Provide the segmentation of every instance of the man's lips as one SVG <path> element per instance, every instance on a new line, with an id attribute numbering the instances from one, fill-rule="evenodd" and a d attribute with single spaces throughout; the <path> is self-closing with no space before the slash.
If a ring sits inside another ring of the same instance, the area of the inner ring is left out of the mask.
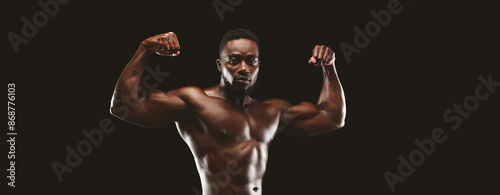
<path id="1" fill-rule="evenodd" d="M 245 85 L 251 82 L 250 81 L 251 79 L 249 77 L 241 76 L 240 77 L 236 77 L 234 81 L 237 83 L 245 84 Z"/>
<path id="2" fill-rule="evenodd" d="M 252 80 L 248 77 L 238 77 L 234 80 L 248 81 Z"/>

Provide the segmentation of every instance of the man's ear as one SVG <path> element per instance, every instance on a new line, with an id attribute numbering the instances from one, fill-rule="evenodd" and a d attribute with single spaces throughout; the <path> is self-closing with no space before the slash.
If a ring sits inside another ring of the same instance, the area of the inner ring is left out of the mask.
<path id="1" fill-rule="evenodd" d="M 216 64 L 219 71 L 221 72 L 222 70 L 222 61 L 220 58 L 216 60 Z"/>

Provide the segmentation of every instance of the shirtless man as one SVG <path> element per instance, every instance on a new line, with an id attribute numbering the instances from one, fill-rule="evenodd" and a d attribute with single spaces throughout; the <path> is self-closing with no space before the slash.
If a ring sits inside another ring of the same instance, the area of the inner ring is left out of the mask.
<path id="1" fill-rule="evenodd" d="M 217 69 L 221 72 L 220 83 L 212 87 L 204 89 L 191 86 L 165 92 L 160 90 L 152 90 L 142 97 L 139 94 L 142 74 L 151 56 L 155 53 L 162 56 L 176 56 L 180 54 L 180 46 L 176 35 L 172 32 L 158 35 L 148 38 L 141 43 L 139 48 L 118 79 L 112 100 L 110 112 L 120 119 L 143 126 L 154 128 L 161 128 L 175 122 L 180 135 L 192 151 L 201 180 L 203 194 L 208 195 L 216 194 L 227 195 L 260 195 L 262 191 L 262 180 L 264 176 L 268 157 L 268 148 L 273 138 L 278 132 L 293 136 L 311 136 L 325 133 L 341 128 L 344 124 L 346 110 L 343 91 L 337 75 L 334 62 L 335 58 L 334 52 L 328 47 L 323 45 L 315 45 L 309 63 L 322 68 L 324 81 L 317 104 L 306 102 L 294 105 L 280 99 L 270 99 L 262 101 L 251 98 L 249 95 L 258 77 L 260 63 L 258 42 L 255 34 L 247 30 L 238 29 L 229 32 L 224 36 L 220 46 L 220 58 L 216 60 Z M 127 106 L 130 111 L 126 113 L 115 111 L 118 106 Z"/>

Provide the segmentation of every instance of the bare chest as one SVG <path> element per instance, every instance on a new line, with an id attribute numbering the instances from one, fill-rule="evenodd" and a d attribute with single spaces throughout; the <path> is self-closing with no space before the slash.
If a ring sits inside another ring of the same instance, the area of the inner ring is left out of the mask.
<path id="1" fill-rule="evenodd" d="M 268 104 L 256 103 L 250 104 L 246 106 L 239 106 L 221 99 L 215 98 L 207 98 L 206 100 L 198 102 L 192 104 L 190 109 L 193 115 L 193 123 L 198 123 L 200 130 L 202 130 L 204 135 L 223 143 L 239 142 L 253 140 L 263 143 L 269 143 L 273 138 L 279 124 L 280 110 Z"/>

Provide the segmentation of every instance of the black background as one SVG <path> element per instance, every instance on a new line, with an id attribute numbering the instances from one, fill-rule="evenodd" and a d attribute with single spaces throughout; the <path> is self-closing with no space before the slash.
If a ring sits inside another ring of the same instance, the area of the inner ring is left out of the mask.
<path id="1" fill-rule="evenodd" d="M 158 88 L 168 90 L 190 85 L 208 87 L 217 84 L 219 77 L 215 64 L 219 42 L 224 33 L 235 28 L 248 28 L 259 36 L 262 63 L 258 83 L 253 96 L 260 99 L 282 98 L 296 104 L 304 100 L 316 102 L 321 85 L 321 69 L 306 64 L 316 43 L 331 46 L 337 53 L 337 70 L 345 91 L 347 103 L 346 127 L 317 137 L 301 138 L 278 135 L 271 145 L 266 176 L 263 183 L 263 194 L 392 194 L 382 174 L 386 171 L 397 173 L 398 155 L 407 157 L 416 147 L 412 140 L 428 138 L 433 128 L 440 127 L 447 131 L 448 141 L 436 146 L 436 151 L 403 182 L 396 184 L 396 194 L 499 194 L 498 141 L 499 135 L 499 88 L 472 113 L 455 132 L 450 129 L 450 124 L 443 121 L 442 114 L 454 104 L 462 104 L 465 97 L 474 94 L 478 76 L 493 74 L 493 81 L 500 81 L 498 53 L 498 6 L 492 3 L 465 1 L 401 1 L 404 11 L 392 17 L 391 23 L 380 32 L 361 53 L 352 55 L 352 64 L 347 62 L 338 45 L 342 42 L 353 44 L 354 26 L 362 27 L 373 19 L 369 11 L 387 9 L 387 1 L 304 1 L 260 2 L 245 0 L 232 11 L 224 13 L 225 20 L 220 21 L 211 1 L 134 1 L 73 1 L 61 6 L 59 12 L 15 54 L 6 36 L 9 31 L 21 35 L 22 17 L 31 18 L 40 8 L 35 1 L 8 1 L 2 5 L 2 77 L 7 79 L 2 83 L 16 82 L 16 119 L 18 135 L 16 145 L 16 188 L 7 190 L 7 180 L 1 184 L 2 193 L 25 194 L 36 192 L 46 194 L 193 194 L 192 189 L 201 187 L 192 155 L 173 125 L 163 130 L 146 129 L 120 121 L 108 113 L 109 103 L 116 80 L 142 40 L 150 36 L 170 31 L 178 35 L 183 52 L 177 58 L 155 56 L 150 63 L 152 67 L 159 63 L 162 71 L 171 73 Z M 85 138 L 80 131 L 97 128 L 102 118 L 110 118 L 116 126 L 115 131 L 104 136 L 104 141 L 71 172 L 65 174 L 61 184 L 50 166 L 53 161 L 64 163 L 67 145 L 72 147 Z M 2 147 L 2 159 L 6 159 L 7 147 Z M 8 168 L 5 161 L 1 170 Z"/>

